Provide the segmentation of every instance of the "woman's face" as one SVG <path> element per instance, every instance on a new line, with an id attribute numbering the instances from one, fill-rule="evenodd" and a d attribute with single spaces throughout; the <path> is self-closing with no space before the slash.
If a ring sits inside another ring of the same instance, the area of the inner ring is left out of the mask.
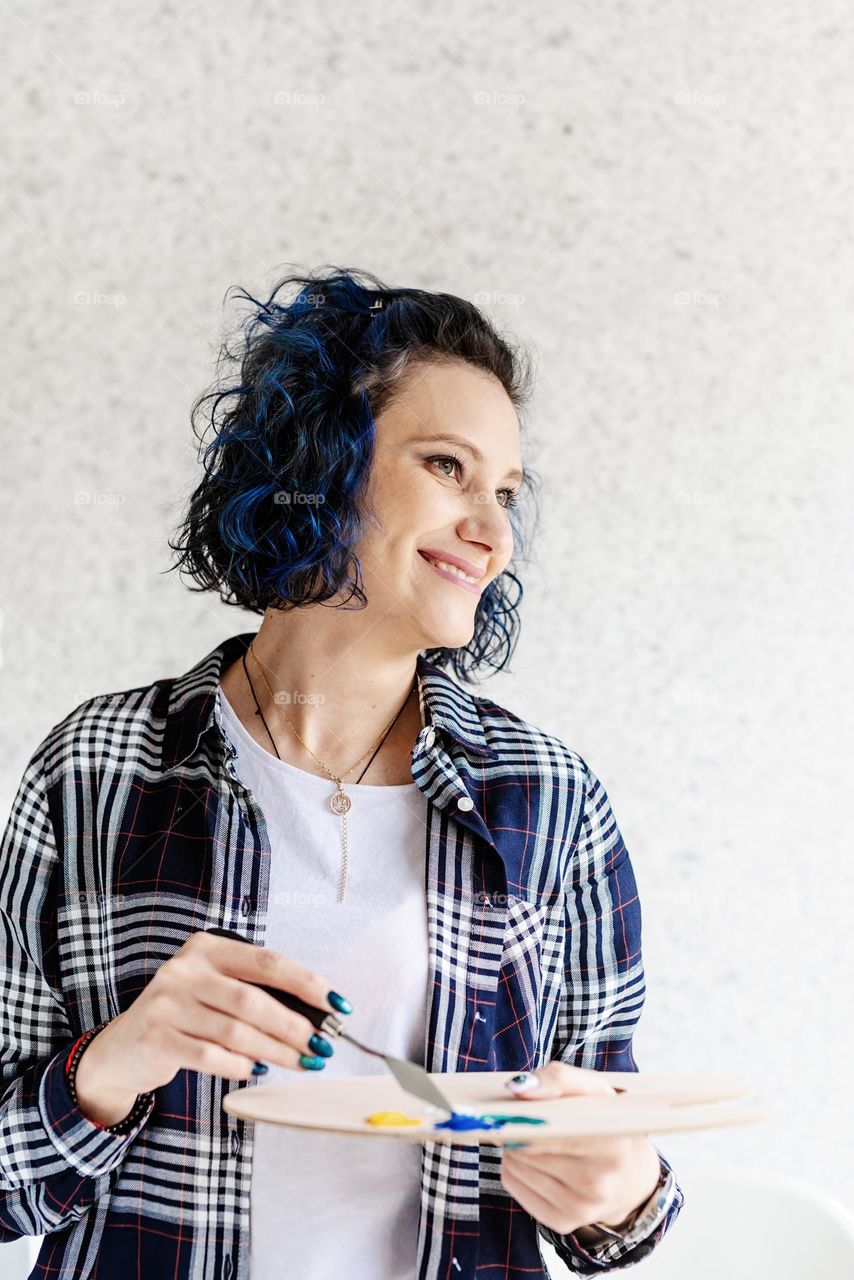
<path id="1" fill-rule="evenodd" d="M 407 637 L 412 648 L 460 647 L 471 641 L 478 599 L 486 586 L 504 570 L 512 556 L 513 542 L 508 506 L 521 481 L 519 427 L 516 410 L 500 382 L 493 376 L 462 362 L 414 363 L 399 389 L 376 420 L 376 448 L 365 497 L 379 527 L 369 522 L 357 549 L 373 624 L 393 623 L 396 636 Z"/>

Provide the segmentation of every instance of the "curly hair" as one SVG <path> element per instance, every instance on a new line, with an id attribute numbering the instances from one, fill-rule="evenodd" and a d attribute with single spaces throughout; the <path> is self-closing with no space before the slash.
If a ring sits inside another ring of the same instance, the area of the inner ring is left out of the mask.
<path id="1" fill-rule="evenodd" d="M 334 607 L 364 607 L 367 603 L 355 549 L 368 515 L 361 502 L 373 455 L 376 420 L 414 361 L 457 360 L 490 372 L 500 381 L 518 413 L 527 404 L 532 386 L 529 355 L 499 334 L 475 304 L 451 294 L 412 289 L 390 289 L 371 272 L 333 267 L 281 278 L 265 303 L 239 287 L 235 295 L 251 305 L 234 350 L 226 337 L 219 352 L 215 386 L 195 399 L 190 416 L 205 474 L 191 496 L 176 537 L 167 544 L 179 557 L 165 572 L 178 568 L 196 583 L 190 590 L 216 590 L 223 602 L 258 613 L 329 601 L 345 589 L 348 596 Z M 479 668 L 505 669 L 518 639 L 522 584 L 509 565 L 480 595 L 472 639 L 465 647 L 426 649 L 425 658 L 469 680 Z M 536 503 L 517 503 L 508 509 L 514 536 L 513 565 L 525 550 L 527 520 Z M 539 479 L 526 468 L 520 488 L 535 497 Z M 208 422 L 214 434 L 201 455 Z M 205 409 L 205 426 L 199 431 L 199 417 Z"/>

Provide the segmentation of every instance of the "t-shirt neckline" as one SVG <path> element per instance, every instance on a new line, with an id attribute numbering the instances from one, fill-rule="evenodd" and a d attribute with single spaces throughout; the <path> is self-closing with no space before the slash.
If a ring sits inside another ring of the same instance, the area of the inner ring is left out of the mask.
<path id="1" fill-rule="evenodd" d="M 272 771 L 284 774 L 307 785 L 315 785 L 326 790 L 335 785 L 331 778 L 315 774 L 284 761 L 258 743 L 245 727 L 226 695 L 221 683 L 218 688 L 221 704 L 230 728 L 239 738 L 244 747 L 258 759 L 262 760 Z M 355 779 L 343 780 L 344 788 L 357 785 L 359 791 L 373 794 L 380 793 L 398 793 L 412 790 L 418 786 L 414 781 L 408 783 L 381 785 L 375 784 L 355 783 Z"/>

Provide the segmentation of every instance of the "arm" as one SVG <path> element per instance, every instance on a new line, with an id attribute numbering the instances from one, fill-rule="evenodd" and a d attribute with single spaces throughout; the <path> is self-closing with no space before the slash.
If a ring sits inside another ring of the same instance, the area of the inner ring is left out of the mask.
<path id="1" fill-rule="evenodd" d="M 118 1136 L 102 1130 L 75 1105 L 64 1076 L 65 1060 L 76 1038 L 60 994 L 47 980 L 58 960 L 57 906 L 60 864 L 49 811 L 39 748 L 25 769 L 0 846 L 0 917 L 2 954 L 0 1018 L 0 1243 L 25 1235 L 48 1234 L 74 1221 L 114 1186 L 122 1160 L 153 1109 L 153 1105 L 130 1134 Z"/>
<path id="2" fill-rule="evenodd" d="M 585 790 L 581 821 L 570 868 L 567 897 L 565 980 L 552 1058 L 574 1066 L 603 1071 L 636 1071 L 631 1038 L 641 1013 L 645 992 L 641 947 L 641 910 L 632 865 L 603 785 L 583 761 Z M 655 1213 L 644 1215 L 643 1238 L 632 1243 L 597 1237 L 601 1234 L 584 1227 L 563 1235 L 539 1223 L 539 1230 L 574 1274 L 587 1276 L 633 1264 L 652 1251 L 678 1216 L 684 1197 L 665 1158 L 658 1152 L 663 1178 Z"/>

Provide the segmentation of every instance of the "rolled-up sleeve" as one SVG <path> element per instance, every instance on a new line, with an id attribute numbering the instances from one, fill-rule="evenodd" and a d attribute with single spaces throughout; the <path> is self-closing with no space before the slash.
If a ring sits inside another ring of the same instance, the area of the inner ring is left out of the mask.
<path id="1" fill-rule="evenodd" d="M 584 761 L 575 756 L 583 768 L 584 796 L 566 892 L 565 972 L 561 1005 L 552 1058 L 578 1067 L 607 1071 L 637 1071 L 631 1040 L 643 1007 L 645 986 L 641 946 L 641 909 L 633 867 L 603 784 Z M 572 1233 L 561 1234 L 539 1223 L 539 1230 L 574 1274 L 588 1276 L 636 1263 L 653 1251 L 674 1222 L 685 1199 L 666 1158 L 658 1151 L 661 1170 L 669 1175 L 644 1239 L 632 1244 L 611 1240 L 585 1245 Z"/>
<path id="2" fill-rule="evenodd" d="M 2 958 L 0 1014 L 0 1243 L 21 1236 L 47 1234 L 80 1217 L 98 1198 L 112 1188 L 124 1156 L 153 1111 L 154 1099 L 136 1127 L 126 1135 L 112 1135 L 89 1119 L 73 1101 L 65 1076 L 65 1061 L 75 1039 L 60 992 L 48 980 L 55 959 L 60 863 L 50 816 L 40 747 L 24 771 L 0 844 L 0 914 Z"/>

